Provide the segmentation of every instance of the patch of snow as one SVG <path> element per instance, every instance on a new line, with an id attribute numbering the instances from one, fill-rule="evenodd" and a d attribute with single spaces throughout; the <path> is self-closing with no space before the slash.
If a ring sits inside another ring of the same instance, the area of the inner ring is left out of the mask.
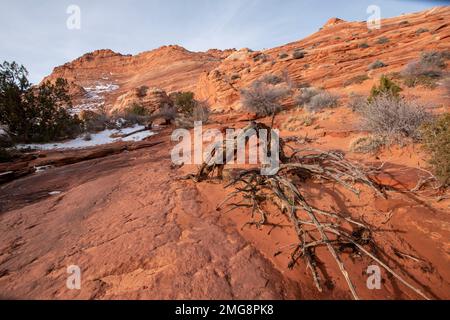
<path id="1" fill-rule="evenodd" d="M 0 177 L 1 176 L 7 175 L 13 173 L 13 171 L 8 171 L 0 173 Z"/>
<path id="2" fill-rule="evenodd" d="M 133 127 L 125 128 L 120 130 L 114 129 L 110 129 L 91 134 L 91 140 L 87 141 L 81 135 L 75 139 L 57 143 L 37 144 L 23 144 L 17 145 L 17 149 L 26 149 L 28 148 L 40 150 L 55 150 L 59 149 L 63 150 L 74 149 L 81 149 L 123 141 L 140 141 L 148 137 L 155 135 L 155 133 L 148 130 L 137 133 L 124 138 L 117 137 L 120 135 L 125 135 L 146 128 L 143 126 L 136 125 Z"/>
<path id="3" fill-rule="evenodd" d="M 110 93 L 120 88 L 118 85 L 113 83 L 105 83 L 97 82 L 94 86 L 88 87 L 83 87 L 87 94 L 87 98 L 82 100 L 82 103 L 73 107 L 69 111 L 72 115 L 77 114 L 84 110 L 93 111 L 97 110 L 104 105 L 105 101 L 104 96 L 105 94 Z"/>
<path id="4" fill-rule="evenodd" d="M 45 165 L 47 166 L 35 166 L 35 173 L 40 173 L 52 168 L 54 167 L 50 165 Z"/>
<path id="5" fill-rule="evenodd" d="M 48 193 L 50 195 L 58 195 L 62 193 L 61 191 L 53 191 Z"/>
<path id="6" fill-rule="evenodd" d="M 91 94 L 97 95 L 100 94 L 114 91 L 120 88 L 119 87 L 119 86 L 115 84 L 111 83 L 107 83 L 103 84 L 97 84 L 96 86 L 92 87 L 84 87 L 85 91 L 86 91 Z"/>
<path id="7" fill-rule="evenodd" d="M 122 118 L 118 118 L 115 123 L 116 126 L 120 128 L 121 128 L 125 125 L 127 121 L 126 120 Z"/>

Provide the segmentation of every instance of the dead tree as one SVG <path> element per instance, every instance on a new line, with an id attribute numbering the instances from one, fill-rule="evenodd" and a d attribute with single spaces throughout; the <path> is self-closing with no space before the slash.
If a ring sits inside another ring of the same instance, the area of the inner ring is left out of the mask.
<path id="1" fill-rule="evenodd" d="M 298 241 L 292 253 L 288 267 L 293 268 L 302 258 L 311 273 L 314 283 L 318 290 L 322 291 L 322 280 L 317 267 L 316 248 L 325 247 L 334 259 L 347 284 L 354 299 L 360 298 L 340 256 L 342 248 L 351 248 L 356 253 L 366 256 L 375 261 L 393 276 L 424 299 L 429 299 L 420 289 L 416 288 L 377 257 L 373 249 L 376 245 L 372 237 L 371 227 L 365 223 L 357 221 L 342 212 L 334 212 L 323 210 L 312 205 L 307 200 L 308 196 L 301 187 L 303 183 L 313 180 L 319 180 L 325 182 L 337 183 L 357 195 L 361 192 L 356 186 L 360 184 L 366 185 L 381 197 L 386 197 L 384 189 L 376 182 L 369 175 L 378 169 L 358 166 L 345 159 L 342 153 L 334 151 L 323 151 L 315 149 L 294 150 L 288 157 L 284 150 L 285 144 L 280 139 L 280 167 L 278 173 L 271 175 L 261 175 L 259 168 L 239 170 L 226 186 L 236 188 L 216 207 L 220 211 L 226 204 L 230 207 L 228 212 L 238 208 L 250 208 L 252 219 L 247 225 L 255 225 L 259 227 L 268 223 L 268 205 L 275 205 L 289 220 L 297 235 Z M 263 124 L 252 122 L 239 133 L 235 135 L 228 149 L 225 140 L 220 148 L 214 148 L 196 173 L 186 177 L 198 182 L 211 178 L 214 171 L 221 177 L 225 164 L 236 157 L 237 141 L 251 129 L 269 128 Z M 233 199 L 238 198 L 242 199 L 237 203 L 228 203 Z M 302 183 L 293 183 L 294 180 Z"/>

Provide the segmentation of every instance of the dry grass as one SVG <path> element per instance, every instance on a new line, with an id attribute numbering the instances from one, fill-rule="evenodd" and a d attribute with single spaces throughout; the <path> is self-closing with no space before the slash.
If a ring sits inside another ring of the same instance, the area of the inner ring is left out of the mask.
<path id="1" fill-rule="evenodd" d="M 368 153 L 372 153 L 374 154 L 378 152 L 385 144 L 386 143 L 384 138 L 382 137 L 377 136 L 373 135 L 368 135 L 370 136 L 366 136 L 357 138 L 350 143 L 350 151 L 357 153 L 361 153 L 365 154 Z"/>
<path id="2" fill-rule="evenodd" d="M 305 113 L 307 114 L 293 116 L 288 118 L 283 124 L 282 127 L 283 130 L 292 131 L 296 131 L 300 129 L 302 127 L 308 127 L 314 124 L 314 123 L 317 119 L 318 118 L 309 113 Z"/>

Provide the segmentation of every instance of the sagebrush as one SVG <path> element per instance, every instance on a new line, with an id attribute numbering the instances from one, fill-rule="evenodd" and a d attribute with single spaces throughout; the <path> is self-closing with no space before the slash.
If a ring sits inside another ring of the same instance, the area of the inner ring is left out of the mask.
<path id="1" fill-rule="evenodd" d="M 280 85 L 274 86 L 259 80 L 252 83 L 248 88 L 241 90 L 241 101 L 243 106 L 247 111 L 256 113 L 258 117 L 263 117 L 275 114 L 282 110 L 281 100 L 287 96 L 290 90 L 287 86 Z"/>
<path id="2" fill-rule="evenodd" d="M 398 142 L 405 138 L 410 138 L 416 141 L 419 137 L 419 128 L 425 123 L 431 120 L 431 115 L 424 106 L 414 101 L 410 101 L 384 93 L 375 97 L 370 101 L 364 105 L 360 111 L 362 118 L 362 129 L 382 137 L 386 137 L 390 142 Z"/>
<path id="3" fill-rule="evenodd" d="M 421 135 L 425 150 L 426 150 L 429 156 L 429 162 L 435 175 L 445 187 L 450 185 L 450 113 L 447 113 L 442 115 L 433 121 L 423 125 L 421 129 Z"/>

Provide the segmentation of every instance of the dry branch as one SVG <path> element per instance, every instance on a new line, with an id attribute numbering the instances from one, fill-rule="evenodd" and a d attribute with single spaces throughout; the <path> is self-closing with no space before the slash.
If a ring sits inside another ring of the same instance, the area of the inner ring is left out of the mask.
<path id="1" fill-rule="evenodd" d="M 345 188 L 358 195 L 362 192 L 356 188 L 356 184 L 364 184 L 380 196 L 386 197 L 383 188 L 368 175 L 377 170 L 356 165 L 345 159 L 342 153 L 335 151 L 325 151 L 314 149 L 306 149 L 294 150 L 290 156 L 286 155 L 284 149 L 284 141 L 280 141 L 280 168 L 277 174 L 269 176 L 261 175 L 259 169 L 239 170 L 226 186 L 235 188 L 217 207 L 218 211 L 232 199 L 239 198 L 244 199 L 237 203 L 227 204 L 232 210 L 244 207 L 250 209 L 252 220 L 245 224 L 260 226 L 270 224 L 268 220 L 267 205 L 276 205 L 289 220 L 297 235 L 298 243 L 291 255 L 291 260 L 288 267 L 293 268 L 297 263 L 299 259 L 303 259 L 307 267 L 311 272 L 314 283 L 318 290 L 322 292 L 321 277 L 317 267 L 316 248 L 325 247 L 332 256 L 345 279 L 348 287 L 354 299 L 359 299 L 356 289 L 340 255 L 344 248 L 351 248 L 354 253 L 363 254 L 380 264 L 384 269 L 395 277 L 406 286 L 424 298 L 429 299 L 422 292 L 405 280 L 366 248 L 365 246 L 375 247 L 370 225 L 352 219 L 342 212 L 330 212 L 310 205 L 307 199 L 308 194 L 304 194 L 299 187 L 308 181 L 315 180 L 340 184 Z M 200 167 L 197 173 L 188 177 L 198 182 L 209 178 L 216 169 L 220 178 L 225 164 L 236 157 L 237 140 L 240 134 L 245 134 L 247 130 L 262 128 L 267 129 L 266 125 L 252 122 L 233 138 L 234 142 L 231 149 L 227 149 L 225 141 L 217 154 L 213 150 L 207 160 Z M 210 159 L 224 159 L 223 164 L 218 165 Z M 350 230 L 344 229 L 343 222 Z"/>

